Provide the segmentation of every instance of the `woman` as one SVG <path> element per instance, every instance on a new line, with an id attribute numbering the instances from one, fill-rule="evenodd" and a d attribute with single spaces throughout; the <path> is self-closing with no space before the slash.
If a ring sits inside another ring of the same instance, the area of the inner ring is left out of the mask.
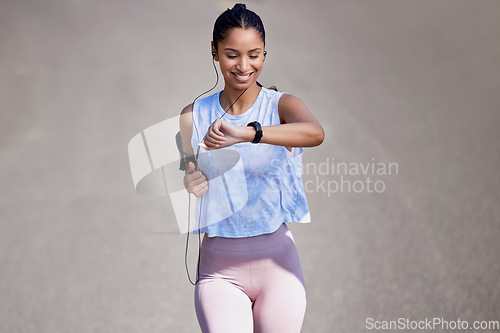
<path id="1" fill-rule="evenodd" d="M 300 99 L 291 95 L 262 87 L 257 81 L 267 53 L 265 49 L 265 31 L 260 17 L 241 3 L 222 13 L 215 22 L 211 46 L 213 59 L 218 62 L 224 79 L 224 90 L 186 106 L 181 113 L 181 135 L 184 153 L 208 156 L 224 150 L 238 153 L 244 172 L 243 183 L 234 184 L 229 176 L 223 182 L 207 181 L 213 157 L 198 160 L 198 172 L 193 162 L 189 163 L 184 180 L 186 189 L 201 199 L 198 218 L 204 222 L 202 230 L 205 234 L 201 250 L 198 281 L 195 288 L 195 304 L 198 320 L 203 332 L 300 332 L 305 312 L 306 302 L 303 276 L 293 238 L 285 223 L 290 222 L 309 222 L 309 212 L 301 178 L 301 160 L 303 148 L 320 145 L 324 138 L 323 128 Z M 231 204 L 231 214 L 221 215 L 222 202 L 218 198 L 226 194 Z M 236 207 L 238 199 L 234 192 L 234 187 L 245 193 L 243 205 Z M 228 194 L 228 186 L 234 193 Z"/>

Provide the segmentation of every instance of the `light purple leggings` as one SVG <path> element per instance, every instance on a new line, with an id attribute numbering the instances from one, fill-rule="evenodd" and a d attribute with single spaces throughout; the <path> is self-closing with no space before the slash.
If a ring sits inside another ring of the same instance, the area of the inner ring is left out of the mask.
<path id="1" fill-rule="evenodd" d="M 203 333 L 250 333 L 254 332 L 265 333 L 289 333 L 300 332 L 306 308 L 306 300 L 303 276 L 297 251 L 291 233 L 285 223 L 275 233 L 252 237 L 240 238 L 204 237 L 200 260 L 200 279 L 195 288 L 195 306 L 199 323 Z"/>

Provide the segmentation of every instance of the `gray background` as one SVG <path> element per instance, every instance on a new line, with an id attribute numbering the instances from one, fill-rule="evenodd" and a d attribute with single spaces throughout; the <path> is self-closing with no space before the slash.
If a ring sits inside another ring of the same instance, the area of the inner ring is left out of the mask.
<path id="1" fill-rule="evenodd" d="M 301 258 L 308 291 L 308 305 L 303 332 L 365 332 L 366 317 L 382 320 L 441 318 L 449 321 L 500 320 L 500 227 L 500 130 L 500 2 L 484 0 L 417 0 L 267 1 L 248 1 L 248 7 L 260 14 L 266 26 L 268 55 L 260 81 L 301 97 L 326 128 L 326 140 L 320 147 L 305 150 L 304 163 L 320 164 L 328 159 L 346 163 L 393 162 L 399 165 L 398 175 L 372 177 L 386 182 L 384 193 L 308 191 L 313 224 L 292 226 Z M 0 5 L 0 154 L 1 158 L 0 249 L 0 332 L 198 332 L 191 285 L 187 282 L 183 265 L 184 237 L 176 234 L 172 210 L 166 198 L 141 196 L 134 191 L 128 163 L 127 142 L 139 131 L 174 115 L 215 82 L 210 53 L 211 30 L 217 14 L 234 3 L 221 1 L 111 0 L 98 1 L 72 0 L 1 0 Z M 335 175 L 304 175 L 304 180 L 332 181 L 340 179 Z"/>

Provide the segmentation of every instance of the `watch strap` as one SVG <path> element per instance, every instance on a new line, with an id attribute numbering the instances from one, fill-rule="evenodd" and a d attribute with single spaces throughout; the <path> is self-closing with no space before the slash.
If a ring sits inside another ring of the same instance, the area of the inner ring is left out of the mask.
<path id="1" fill-rule="evenodd" d="M 256 131 L 255 137 L 254 138 L 251 142 L 255 144 L 259 142 L 260 142 L 261 139 L 263 135 L 262 128 L 261 124 L 257 121 L 254 121 L 247 124 L 247 126 L 254 127 L 254 128 Z"/>

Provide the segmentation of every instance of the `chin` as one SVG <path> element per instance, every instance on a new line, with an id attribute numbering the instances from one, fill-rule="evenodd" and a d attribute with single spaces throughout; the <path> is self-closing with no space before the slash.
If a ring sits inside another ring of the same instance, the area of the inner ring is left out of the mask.
<path id="1" fill-rule="evenodd" d="M 255 79 L 252 80 L 244 83 L 240 82 L 230 81 L 230 84 L 233 88 L 241 90 L 246 89 L 251 87 L 255 84 L 257 80 Z"/>

